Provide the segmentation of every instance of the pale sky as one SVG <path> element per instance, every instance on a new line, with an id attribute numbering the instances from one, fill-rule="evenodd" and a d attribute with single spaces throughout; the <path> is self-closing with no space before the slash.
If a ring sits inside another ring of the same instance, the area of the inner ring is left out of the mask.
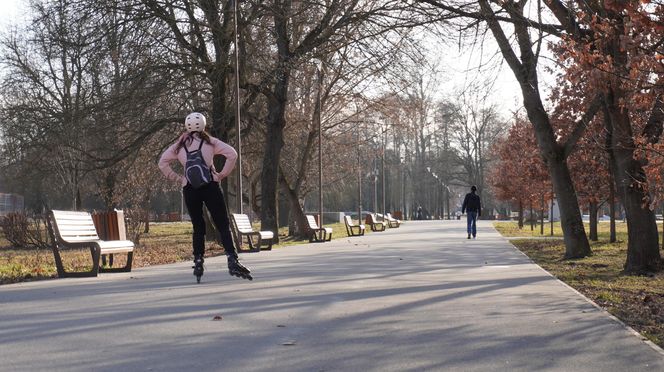
<path id="1" fill-rule="evenodd" d="M 439 60 L 440 64 L 439 68 L 444 72 L 436 78 L 440 83 L 437 95 L 443 97 L 451 95 L 456 90 L 460 89 L 468 81 L 497 78 L 490 100 L 497 104 L 505 115 L 522 105 L 521 93 L 512 72 L 504 63 L 502 68 L 479 72 L 474 69 L 479 63 L 479 52 L 475 50 L 472 54 L 465 50 L 459 50 L 453 47 L 447 47 L 443 56 L 437 56 L 432 58 Z M 21 20 L 24 16 L 21 10 L 26 8 L 27 0 L 0 0 L 0 28 L 4 29 L 9 26 Z M 482 58 L 487 59 L 498 49 L 486 46 Z M 433 50 L 440 52 L 442 48 L 433 46 Z M 542 76 L 541 81 L 547 81 L 546 77 Z M 546 87 L 542 85 L 541 90 L 546 91 Z"/>
<path id="2" fill-rule="evenodd" d="M 0 0 L 0 24 L 3 28 L 7 25 L 12 23 L 12 20 L 18 19 L 20 17 L 19 10 L 23 6 L 22 3 L 28 0 Z"/>

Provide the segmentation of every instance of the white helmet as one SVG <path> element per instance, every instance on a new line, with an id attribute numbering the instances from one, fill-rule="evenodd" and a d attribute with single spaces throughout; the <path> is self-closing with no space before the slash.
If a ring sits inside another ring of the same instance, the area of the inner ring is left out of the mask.
<path id="1" fill-rule="evenodd" d="M 186 117 L 185 121 L 185 125 L 187 132 L 191 133 L 192 132 L 200 132 L 204 130 L 206 125 L 206 119 L 204 115 L 200 113 L 196 112 L 192 112 Z"/>

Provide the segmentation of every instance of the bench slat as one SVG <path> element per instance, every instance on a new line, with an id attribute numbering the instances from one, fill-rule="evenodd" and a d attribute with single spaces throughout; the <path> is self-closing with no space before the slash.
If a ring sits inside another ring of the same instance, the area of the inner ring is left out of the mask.
<path id="1" fill-rule="evenodd" d="M 102 251 L 109 249 L 122 249 L 133 250 L 134 246 L 134 242 L 127 240 L 115 240 L 111 241 L 99 241 L 98 243 Z"/>
<path id="2" fill-rule="evenodd" d="M 96 231 L 96 230 L 95 226 L 79 225 L 67 225 L 61 226 L 63 225 L 58 225 L 58 230 L 63 231 L 84 230 L 92 231 Z"/>
<path id="3" fill-rule="evenodd" d="M 71 237 L 82 236 L 91 237 L 95 238 L 91 240 L 98 240 L 100 239 L 95 231 L 71 231 L 69 232 L 60 232 L 60 236 L 64 238 Z"/>
<path id="4" fill-rule="evenodd" d="M 63 235 L 61 234 L 62 239 L 66 240 L 79 239 L 83 239 L 87 240 L 94 241 L 100 240 L 98 236 L 95 234 L 71 234 Z"/>
<path id="5" fill-rule="evenodd" d="M 60 241 L 62 241 L 65 243 L 86 243 L 95 242 L 98 240 L 88 238 L 86 237 L 71 237 L 64 239 L 64 238 Z"/>
<path id="6" fill-rule="evenodd" d="M 260 231 L 259 233 L 261 237 L 261 239 L 272 239 L 274 236 L 273 232 L 269 231 Z"/>
<path id="7" fill-rule="evenodd" d="M 272 245 L 272 239 L 274 238 L 274 234 L 270 231 L 255 231 L 247 214 L 237 214 L 235 213 L 231 214 L 233 221 L 234 228 L 239 236 L 238 237 L 240 240 L 240 245 L 242 240 L 242 236 L 246 235 L 249 242 L 250 247 L 255 250 L 260 250 L 261 241 L 268 240 L 269 245 L 267 249 L 271 249 Z M 257 235 L 259 236 L 258 247 L 254 248 L 252 244 L 251 236 L 255 236 Z"/>
<path id="8" fill-rule="evenodd" d="M 314 216 L 308 215 L 307 216 L 307 220 L 310 228 L 315 229 L 319 229 L 318 225 L 317 224 Z"/>
<path id="9" fill-rule="evenodd" d="M 77 220 L 55 220 L 59 227 L 60 226 L 94 226 L 94 224 L 92 220 L 87 221 Z"/>
<path id="10" fill-rule="evenodd" d="M 62 215 L 57 215 L 56 213 L 55 217 L 56 221 L 83 221 L 92 220 L 91 216 L 77 215 L 70 215 L 66 214 Z"/>

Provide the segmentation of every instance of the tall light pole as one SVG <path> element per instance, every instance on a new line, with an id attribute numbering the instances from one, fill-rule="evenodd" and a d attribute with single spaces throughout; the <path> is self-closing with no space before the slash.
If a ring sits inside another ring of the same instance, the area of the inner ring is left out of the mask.
<path id="1" fill-rule="evenodd" d="M 321 118 L 322 104 L 322 95 L 323 75 L 322 66 L 323 68 L 322 59 L 317 70 L 318 79 L 317 86 L 316 109 L 316 114 L 318 125 L 318 138 L 319 146 L 318 147 L 319 167 L 319 227 L 323 227 L 323 170 L 322 147 L 322 122 Z"/>
<path id="2" fill-rule="evenodd" d="M 234 12 L 234 47 L 235 69 L 236 109 L 235 115 L 236 119 L 236 138 L 238 158 L 237 161 L 237 210 L 239 214 L 243 214 L 242 197 L 242 160 L 241 131 L 240 108 L 240 95 L 239 72 L 239 58 L 238 27 L 237 4 L 238 0 L 233 0 Z"/>
<path id="3" fill-rule="evenodd" d="M 357 143 L 357 159 L 358 175 L 357 179 L 358 197 L 358 224 L 362 224 L 362 185 L 361 187 L 362 180 L 361 151 L 360 140 L 360 136 L 361 132 L 359 123 L 360 122 L 356 123 Z"/>
<path id="4" fill-rule="evenodd" d="M 385 193 L 386 189 L 385 184 L 385 146 L 387 129 L 386 125 L 383 129 L 382 148 L 382 169 L 381 174 L 382 178 L 381 182 L 382 186 L 382 201 L 383 217 L 383 221 L 387 220 L 386 219 L 386 202 Z"/>
<path id="5" fill-rule="evenodd" d="M 402 214 L 402 218 L 405 219 L 408 214 L 406 208 L 406 191 L 405 186 L 406 188 L 405 178 L 406 174 L 405 167 L 405 154 L 402 160 L 401 156 L 399 160 L 400 162 L 400 187 L 399 191 L 400 199 L 401 204 L 400 207 Z"/>
<path id="6" fill-rule="evenodd" d="M 446 189 L 446 203 L 447 215 L 447 219 L 449 220 L 451 219 L 450 208 L 450 190 L 449 186 L 445 185 Z"/>
<path id="7" fill-rule="evenodd" d="M 377 188 L 378 170 L 376 162 L 376 158 L 374 156 L 373 163 L 373 170 L 372 172 L 374 184 L 374 195 L 373 206 L 373 213 L 377 213 L 378 209 L 377 194 Z"/>

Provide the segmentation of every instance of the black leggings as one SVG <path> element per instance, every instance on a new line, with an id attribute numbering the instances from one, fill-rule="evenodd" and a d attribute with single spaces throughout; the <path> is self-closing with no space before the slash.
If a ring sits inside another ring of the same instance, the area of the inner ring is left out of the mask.
<path id="1" fill-rule="evenodd" d="M 237 258 L 237 252 L 232 238 L 228 216 L 227 209 L 222 192 L 217 182 L 212 182 L 197 189 L 188 184 L 183 189 L 184 198 L 191 220 L 193 227 L 193 254 L 202 256 L 205 252 L 205 233 L 206 235 L 205 221 L 203 217 L 203 202 L 210 213 L 213 222 L 220 234 L 221 241 L 227 256 L 233 257 Z"/>

